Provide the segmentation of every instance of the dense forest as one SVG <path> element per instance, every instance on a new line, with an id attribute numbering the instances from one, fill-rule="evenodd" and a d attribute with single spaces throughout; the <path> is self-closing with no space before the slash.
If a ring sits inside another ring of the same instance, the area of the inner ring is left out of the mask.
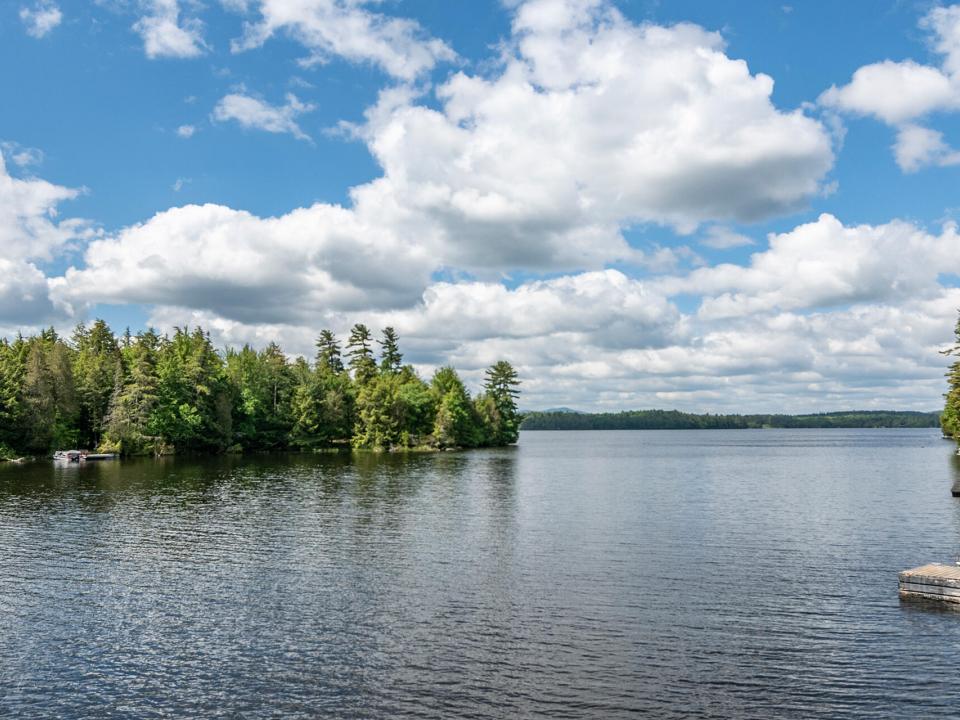
<path id="1" fill-rule="evenodd" d="M 527 414 L 521 426 L 522 430 L 597 430 L 718 429 L 795 428 L 880 428 L 903 427 L 936 427 L 940 421 L 939 413 L 879 411 L 861 411 L 800 415 L 763 414 L 741 415 L 690 414 L 674 410 L 646 410 L 614 413 L 536 412 Z"/>
<path id="2" fill-rule="evenodd" d="M 942 353 L 955 358 L 949 367 L 946 375 L 948 382 L 948 391 L 945 395 L 945 406 L 941 416 L 941 426 L 944 436 L 953 438 L 960 442 L 960 319 L 955 327 L 955 344 Z"/>
<path id="3" fill-rule="evenodd" d="M 343 349 L 332 331 L 321 331 L 313 363 L 299 357 L 291 361 L 275 342 L 259 351 L 248 346 L 218 352 L 203 329 L 176 329 L 171 337 L 149 330 L 117 337 L 101 319 L 89 327 L 80 324 L 68 340 L 50 329 L 32 337 L 0 342 L 0 458 L 45 454 L 55 449 L 90 448 L 127 455 L 352 447 L 375 450 L 499 446 L 516 442 L 521 418 L 517 410 L 519 377 L 509 362 L 499 361 L 487 370 L 483 392 L 473 399 L 453 367 L 441 367 L 427 383 L 402 358 L 396 332 L 388 326 L 377 341 L 365 324 L 355 324 Z"/>

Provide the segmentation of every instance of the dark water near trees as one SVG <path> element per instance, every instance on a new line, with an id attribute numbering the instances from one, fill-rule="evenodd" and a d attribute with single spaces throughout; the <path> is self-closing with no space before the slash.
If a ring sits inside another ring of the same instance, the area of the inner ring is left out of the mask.
<path id="1" fill-rule="evenodd" d="M 932 560 L 950 561 L 960 549 L 960 501 L 949 494 L 957 469 L 949 446 L 934 430 L 776 430 L 565 433 L 523 433 L 519 448 L 467 453 L 376 457 L 293 456 L 109 463 L 54 468 L 50 463 L 0 469 L 0 716 L 77 718 L 230 717 L 619 717 L 917 717 L 960 712 L 960 612 L 898 601 L 896 571 Z"/>

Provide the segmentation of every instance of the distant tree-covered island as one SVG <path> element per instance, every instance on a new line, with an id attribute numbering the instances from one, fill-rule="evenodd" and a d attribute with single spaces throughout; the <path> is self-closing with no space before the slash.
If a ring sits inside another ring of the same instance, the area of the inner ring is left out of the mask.
<path id="1" fill-rule="evenodd" d="M 522 430 L 649 430 L 672 429 L 750 429 L 773 428 L 889 428 L 900 427 L 923 428 L 938 427 L 941 415 L 935 412 L 855 411 L 800 415 L 770 414 L 728 414 L 694 414 L 671 410 L 646 410 L 611 413 L 577 413 L 565 409 L 560 411 L 527 413 L 521 426 Z"/>
<path id="2" fill-rule="evenodd" d="M 511 364 L 502 360 L 487 369 L 483 391 L 474 399 L 452 367 L 439 368 L 427 383 L 402 358 L 396 332 L 388 326 L 377 341 L 365 324 L 354 325 L 344 348 L 330 330 L 321 331 L 313 363 L 301 357 L 291 360 L 275 342 L 258 351 L 248 346 L 218 352 L 205 331 L 176 328 L 171 337 L 150 330 L 118 337 L 99 319 L 90 327 L 80 324 L 68 340 L 50 329 L 31 337 L 0 341 L 0 458 L 47 454 L 54 449 L 90 448 L 127 455 L 346 448 L 377 450 L 472 448 L 516 443 L 521 419 L 517 406 L 519 379 Z"/>

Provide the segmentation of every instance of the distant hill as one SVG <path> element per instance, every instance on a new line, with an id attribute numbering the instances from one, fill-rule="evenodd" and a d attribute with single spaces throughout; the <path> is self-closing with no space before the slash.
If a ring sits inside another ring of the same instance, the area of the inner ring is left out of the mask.
<path id="1" fill-rule="evenodd" d="M 564 408 L 526 414 L 521 430 L 631 430 L 654 429 L 748 429 L 773 428 L 939 428 L 940 420 L 939 412 L 891 411 L 847 411 L 800 415 L 772 414 L 731 415 L 693 414 L 672 410 L 647 410 L 612 413 L 580 413 Z"/>

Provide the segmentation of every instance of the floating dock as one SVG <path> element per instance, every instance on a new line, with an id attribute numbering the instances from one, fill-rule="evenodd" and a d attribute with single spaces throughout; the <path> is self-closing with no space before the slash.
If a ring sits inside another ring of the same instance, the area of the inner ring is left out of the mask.
<path id="1" fill-rule="evenodd" d="M 923 566 L 908 570 L 899 573 L 899 596 L 906 598 L 919 598 L 937 600 L 954 603 L 960 603 L 960 566 L 937 563 L 932 563 Z"/>

